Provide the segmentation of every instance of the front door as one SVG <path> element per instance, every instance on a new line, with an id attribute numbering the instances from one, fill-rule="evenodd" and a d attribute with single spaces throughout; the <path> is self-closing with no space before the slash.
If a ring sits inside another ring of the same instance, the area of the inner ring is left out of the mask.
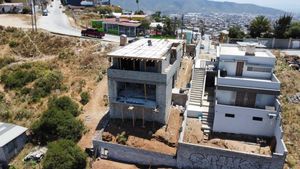
<path id="1" fill-rule="evenodd" d="M 236 71 L 236 76 L 242 76 L 243 72 L 244 62 L 237 62 Z"/>

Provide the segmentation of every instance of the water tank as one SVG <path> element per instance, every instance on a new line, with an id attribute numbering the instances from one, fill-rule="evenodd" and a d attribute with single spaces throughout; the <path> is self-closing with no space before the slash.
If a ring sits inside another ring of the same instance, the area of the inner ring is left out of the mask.
<path id="1" fill-rule="evenodd" d="M 127 35 L 123 34 L 120 36 L 120 46 L 125 46 L 127 43 Z"/>
<path id="2" fill-rule="evenodd" d="M 222 77 L 226 77 L 227 75 L 227 70 L 221 70 L 220 73 L 221 78 Z"/>

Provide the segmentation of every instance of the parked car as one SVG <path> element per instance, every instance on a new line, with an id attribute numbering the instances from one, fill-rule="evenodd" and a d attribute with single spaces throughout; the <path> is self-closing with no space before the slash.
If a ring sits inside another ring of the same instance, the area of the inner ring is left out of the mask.
<path id="1" fill-rule="evenodd" d="M 205 47 L 202 43 L 200 46 L 200 49 L 204 49 Z"/>
<path id="2" fill-rule="evenodd" d="M 105 34 L 104 32 L 99 32 L 99 31 L 95 29 L 91 29 L 89 28 L 81 31 L 81 36 L 84 36 L 97 38 L 101 38 L 106 35 Z"/>
<path id="3" fill-rule="evenodd" d="M 46 9 L 42 11 L 42 16 L 48 16 L 48 10 Z"/>

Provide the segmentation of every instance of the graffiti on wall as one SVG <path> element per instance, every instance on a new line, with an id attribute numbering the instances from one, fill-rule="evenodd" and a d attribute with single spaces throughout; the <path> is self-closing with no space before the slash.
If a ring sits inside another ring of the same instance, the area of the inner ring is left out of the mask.
<path id="1" fill-rule="evenodd" d="M 246 159 L 234 157 L 229 157 L 221 155 L 213 155 L 207 154 L 195 153 L 190 155 L 189 160 L 192 162 L 193 168 L 213 169 L 269 169 L 270 165 L 270 163 L 253 161 L 253 160 Z"/>

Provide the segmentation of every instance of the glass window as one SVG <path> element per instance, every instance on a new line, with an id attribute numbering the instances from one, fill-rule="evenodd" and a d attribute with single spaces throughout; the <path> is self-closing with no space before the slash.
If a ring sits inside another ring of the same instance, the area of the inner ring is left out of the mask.
<path id="1" fill-rule="evenodd" d="M 225 117 L 234 118 L 236 116 L 233 114 L 226 113 L 225 116 Z"/>
<path id="2" fill-rule="evenodd" d="M 255 121 L 263 121 L 263 118 L 261 117 L 255 117 L 255 115 L 252 119 Z"/>
<path id="3" fill-rule="evenodd" d="M 272 68 L 262 67 L 247 67 L 247 71 L 263 72 L 271 72 L 272 70 Z"/>

